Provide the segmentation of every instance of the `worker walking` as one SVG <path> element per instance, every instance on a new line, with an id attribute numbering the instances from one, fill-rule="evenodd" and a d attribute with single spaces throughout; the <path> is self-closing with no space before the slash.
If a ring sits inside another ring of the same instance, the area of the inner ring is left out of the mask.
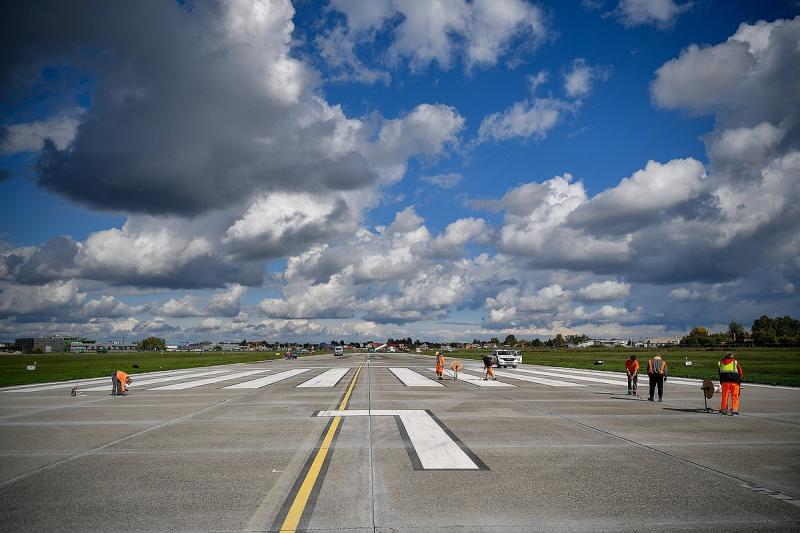
<path id="1" fill-rule="evenodd" d="M 112 375 L 112 391 L 111 395 L 113 396 L 117 395 L 122 396 L 126 395 L 126 391 L 127 387 L 132 381 L 128 374 L 120 370 L 116 370 Z"/>
<path id="2" fill-rule="evenodd" d="M 721 402 L 720 413 L 724 415 L 729 414 L 739 416 L 740 394 L 740 388 L 743 375 L 742 368 L 732 352 L 728 352 L 718 363 L 722 397 Z M 731 411 L 728 413 L 728 408 L 729 394 L 731 398 Z"/>
<path id="3" fill-rule="evenodd" d="M 667 364 L 662 358 L 660 353 L 657 353 L 654 358 L 648 361 L 647 373 L 649 378 L 649 401 L 654 401 L 654 393 L 656 386 L 658 390 L 658 401 L 662 402 L 664 382 L 666 379 L 666 374 Z"/>
<path id="4" fill-rule="evenodd" d="M 631 355 L 630 357 L 626 362 L 627 388 L 627 395 L 632 395 L 636 396 L 638 393 L 638 373 L 640 366 L 635 355 Z"/>
<path id="5" fill-rule="evenodd" d="M 436 367 L 436 373 L 438 377 L 438 380 L 442 380 L 445 366 L 445 358 L 438 350 L 436 353 L 437 360 Z"/>
<path id="6" fill-rule="evenodd" d="M 485 376 L 482 380 L 496 380 L 492 369 L 493 363 L 491 355 L 484 355 L 482 359 L 484 364 L 485 370 Z"/>

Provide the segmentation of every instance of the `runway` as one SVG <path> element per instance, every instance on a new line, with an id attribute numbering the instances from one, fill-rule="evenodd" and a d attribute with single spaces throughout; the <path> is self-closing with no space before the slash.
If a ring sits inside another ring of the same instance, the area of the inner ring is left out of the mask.
<path id="1" fill-rule="evenodd" d="M 497 382 L 482 382 L 479 363 L 464 360 L 464 371 L 436 381 L 431 357 L 400 353 L 313 357 L 136 375 L 127 397 L 110 397 L 110 379 L 86 380 L 76 398 L 69 395 L 74 382 L 3 388 L 0 396 L 0 531 L 60 530 L 227 531 L 681 531 L 783 531 L 800 529 L 800 389 L 744 385 L 741 417 L 704 413 L 699 381 L 668 379 L 663 404 L 626 396 L 623 374 L 527 365 L 497 371 Z"/>

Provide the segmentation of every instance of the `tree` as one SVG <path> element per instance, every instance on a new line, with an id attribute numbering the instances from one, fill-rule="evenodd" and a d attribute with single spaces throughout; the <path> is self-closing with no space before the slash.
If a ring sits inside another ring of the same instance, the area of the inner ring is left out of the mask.
<path id="1" fill-rule="evenodd" d="M 531 346 L 535 348 L 540 348 L 542 345 L 543 344 L 541 340 L 537 338 L 536 338 L 531 341 Z"/>
<path id="2" fill-rule="evenodd" d="M 562 335 L 559 332 L 553 340 L 553 346 L 559 348 L 563 347 L 567 344 L 566 343 Z"/>
<path id="3" fill-rule="evenodd" d="M 728 330 L 728 334 L 733 341 L 741 341 L 745 339 L 747 335 L 746 331 L 742 325 L 736 322 L 730 322 Z"/>
<path id="4" fill-rule="evenodd" d="M 692 329 L 689 334 L 681 339 L 680 344 L 686 346 L 711 346 L 715 341 L 710 337 L 707 329 L 703 327 L 697 326 Z"/>
<path id="5" fill-rule="evenodd" d="M 213 351 L 219 352 L 223 351 L 223 350 L 222 346 L 218 345 L 216 345 L 215 347 L 214 345 Z"/>
<path id="6" fill-rule="evenodd" d="M 513 334 L 509 334 L 505 339 L 503 343 L 505 345 L 513 346 L 518 342 Z"/>
<path id="7" fill-rule="evenodd" d="M 156 337 L 149 337 L 137 343 L 137 349 L 141 351 L 157 351 L 166 349 L 166 344 L 164 339 Z"/>
<path id="8" fill-rule="evenodd" d="M 489 341 L 489 343 L 494 344 L 499 344 L 499 339 L 495 337 L 492 337 Z"/>

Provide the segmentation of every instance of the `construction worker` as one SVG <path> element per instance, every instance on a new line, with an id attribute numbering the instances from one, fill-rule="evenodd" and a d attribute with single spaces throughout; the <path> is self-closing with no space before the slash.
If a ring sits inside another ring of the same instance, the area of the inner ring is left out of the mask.
<path id="1" fill-rule="evenodd" d="M 627 388 L 627 395 L 632 395 L 636 396 L 638 393 L 638 373 L 640 366 L 635 355 L 631 355 L 630 357 L 626 362 Z"/>
<path id="2" fill-rule="evenodd" d="M 741 381 L 743 376 L 742 368 L 732 352 L 728 352 L 718 363 L 722 397 L 721 402 L 720 414 L 730 414 L 735 416 L 739 416 L 739 401 Z M 731 397 L 731 406 L 732 410 L 728 413 L 728 400 L 729 394 Z"/>
<path id="3" fill-rule="evenodd" d="M 656 386 L 658 389 L 658 401 L 662 403 L 664 381 L 666 380 L 667 364 L 662 358 L 660 353 L 657 353 L 654 358 L 648 361 L 647 373 L 649 378 L 649 401 L 654 401 L 654 393 Z"/>
<path id="4" fill-rule="evenodd" d="M 112 375 L 112 396 L 118 395 L 122 396 L 126 395 L 126 391 L 127 385 L 132 384 L 132 379 L 124 372 L 120 370 L 116 370 Z"/>
<path id="5" fill-rule="evenodd" d="M 493 363 L 491 356 L 487 354 L 488 355 L 484 355 L 482 359 L 484 364 L 485 370 L 485 376 L 482 380 L 490 380 L 488 379 L 496 380 L 492 369 Z"/>
<path id="6" fill-rule="evenodd" d="M 438 377 L 438 380 L 442 380 L 445 366 L 445 357 L 438 351 L 436 351 L 435 354 L 437 358 L 436 369 L 436 373 Z"/>

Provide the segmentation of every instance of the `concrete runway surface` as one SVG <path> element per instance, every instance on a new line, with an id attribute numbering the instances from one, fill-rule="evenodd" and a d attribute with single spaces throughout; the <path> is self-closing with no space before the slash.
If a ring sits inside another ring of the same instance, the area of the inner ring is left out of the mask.
<path id="1" fill-rule="evenodd" d="M 669 379 L 663 403 L 646 401 L 646 378 L 640 381 L 643 398 L 626 397 L 624 375 L 532 366 L 497 371 L 498 382 L 480 381 L 479 362 L 466 361 L 458 380 L 435 381 L 432 358 L 409 354 L 359 354 L 335 358 L 331 355 L 138 375 L 125 398 L 110 396 L 110 378 L 85 381 L 77 397 L 70 397 L 70 383 L 0 389 L 0 531 L 295 531 L 770 531 L 800 531 L 800 389 L 744 385 L 741 417 L 702 413 L 703 396 L 696 381 Z M 719 408 L 718 395 L 709 404 Z"/>

